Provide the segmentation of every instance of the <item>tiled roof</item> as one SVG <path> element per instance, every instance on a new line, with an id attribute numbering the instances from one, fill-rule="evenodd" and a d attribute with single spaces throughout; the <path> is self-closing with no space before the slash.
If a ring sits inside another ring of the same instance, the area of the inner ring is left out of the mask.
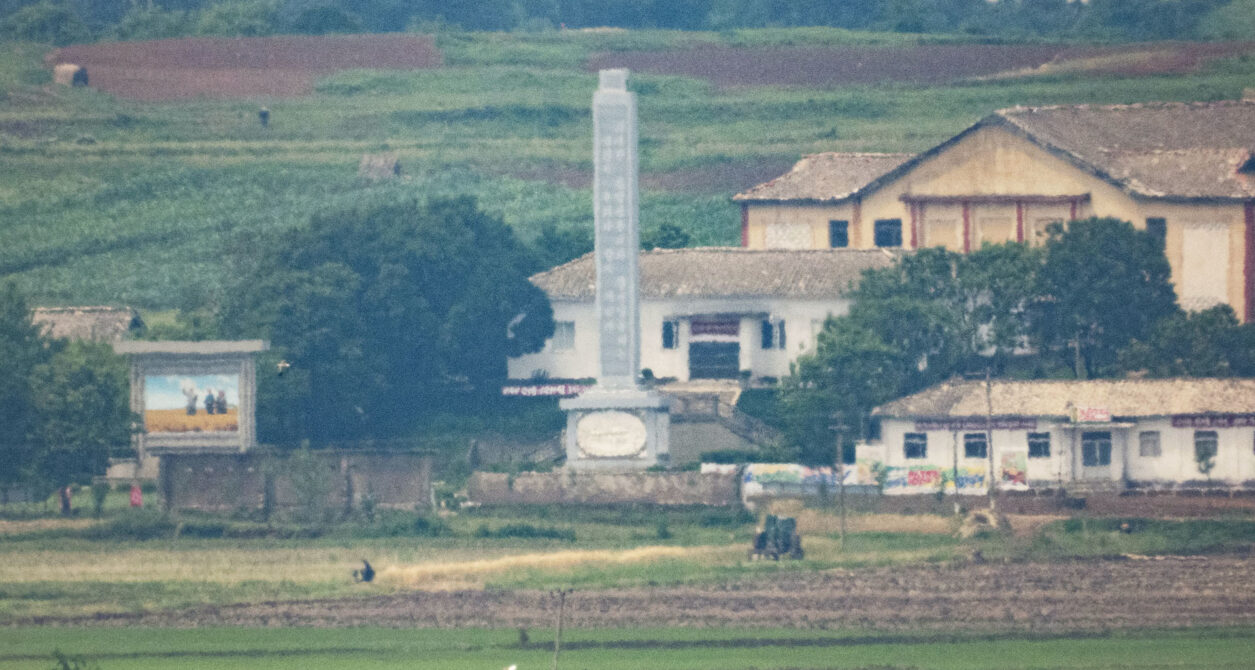
<path id="1" fill-rule="evenodd" d="M 1170 379 L 1066 380 L 1012 381 L 996 380 L 992 382 L 992 415 L 997 416 L 1069 416 L 1074 407 L 1105 409 L 1115 417 L 1161 416 L 1179 414 L 1228 413 L 1255 413 L 1255 379 L 1174 378 Z M 980 380 L 947 382 L 878 407 L 874 412 L 880 416 L 902 417 L 979 417 L 987 414 L 985 383 Z"/>
<path id="2" fill-rule="evenodd" d="M 32 319 L 35 324 L 43 327 L 46 335 L 57 338 L 113 342 L 128 338 L 132 331 L 141 327 L 142 322 L 136 310 L 128 307 L 88 306 L 78 307 L 42 307 L 34 309 Z"/>
<path id="3" fill-rule="evenodd" d="M 654 250 L 640 253 L 641 298 L 789 297 L 794 298 L 832 298 L 844 295 L 866 269 L 886 267 L 898 257 L 885 250 L 822 249 L 814 250 L 752 250 L 739 247 L 709 247 L 705 248 Z M 593 252 L 567 263 L 533 276 L 530 280 L 552 299 L 591 300 L 595 298 L 595 262 Z"/>
<path id="4" fill-rule="evenodd" d="M 910 159 L 911 154 L 857 153 L 822 153 L 807 156 L 800 160 L 788 173 L 735 195 L 733 199 L 737 201 L 778 201 L 797 200 L 820 201 L 839 201 L 854 195 L 857 191 Z"/>
<path id="5" fill-rule="evenodd" d="M 1004 122 L 1036 143 L 1063 154 L 1132 193 L 1150 197 L 1211 198 L 1255 198 L 1255 175 L 1238 171 L 1255 150 L 1255 101 L 1223 101 L 1207 103 L 1148 103 L 1129 105 L 1095 106 L 1020 107 L 1001 110 L 976 125 Z"/>

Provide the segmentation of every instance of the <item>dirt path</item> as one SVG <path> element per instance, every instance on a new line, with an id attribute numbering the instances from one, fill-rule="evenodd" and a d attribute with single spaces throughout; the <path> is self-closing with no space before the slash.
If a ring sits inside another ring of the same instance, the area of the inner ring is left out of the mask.
<path id="1" fill-rule="evenodd" d="M 928 565 L 793 574 L 713 585 L 578 591 L 567 597 L 568 622 L 576 627 L 653 626 L 745 626 L 811 628 L 857 628 L 881 631 L 912 630 L 1063 633 L 1135 628 L 1166 628 L 1255 624 L 1255 558 L 1225 557 L 1082 561 L 1057 563 Z M 50 625 L 200 626 L 209 625 L 277 626 L 508 627 L 546 627 L 552 624 L 554 600 L 547 592 L 465 590 L 298 602 L 272 602 L 161 613 L 101 615 L 92 618 L 38 619 L 15 623 Z"/>

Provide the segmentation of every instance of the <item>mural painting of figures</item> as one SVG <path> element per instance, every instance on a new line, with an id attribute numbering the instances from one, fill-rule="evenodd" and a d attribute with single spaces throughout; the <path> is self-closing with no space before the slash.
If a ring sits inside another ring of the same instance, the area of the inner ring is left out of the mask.
<path id="1" fill-rule="evenodd" d="M 145 426 L 148 433 L 227 432 L 238 432 L 239 394 L 239 376 L 230 374 L 211 374 L 207 375 L 150 375 L 145 377 L 144 396 L 144 409 Z M 203 403 L 203 411 L 198 411 L 198 399 Z"/>

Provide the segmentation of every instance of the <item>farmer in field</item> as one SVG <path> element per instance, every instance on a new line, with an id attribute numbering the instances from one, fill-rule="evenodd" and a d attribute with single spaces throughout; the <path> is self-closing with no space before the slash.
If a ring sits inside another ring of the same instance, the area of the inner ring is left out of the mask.
<path id="1" fill-rule="evenodd" d="M 187 401 L 187 415 L 192 416 L 196 414 L 197 408 L 198 393 L 194 385 L 190 380 L 183 380 L 181 386 L 181 390 Z"/>
<path id="2" fill-rule="evenodd" d="M 212 388 L 206 390 L 206 395 L 204 401 L 206 413 L 210 415 L 215 414 L 216 397 Z"/>
<path id="3" fill-rule="evenodd" d="M 219 414 L 227 414 L 227 401 L 225 391 L 220 389 L 217 393 L 216 400 L 216 407 Z"/>

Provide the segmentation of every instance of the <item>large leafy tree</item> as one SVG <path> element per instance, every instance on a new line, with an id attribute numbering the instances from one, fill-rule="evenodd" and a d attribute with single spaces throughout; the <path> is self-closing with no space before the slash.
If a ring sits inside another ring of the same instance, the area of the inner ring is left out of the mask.
<path id="1" fill-rule="evenodd" d="M 276 349 L 271 358 L 283 357 L 291 366 L 281 378 L 264 366 L 259 381 L 259 433 L 262 440 L 276 442 L 307 438 L 316 443 L 393 435 L 453 394 L 492 393 L 505 376 L 507 356 L 538 350 L 553 332 L 552 313 L 545 295 L 527 280 L 532 260 L 506 224 L 478 210 L 473 199 L 457 198 L 383 205 L 315 216 L 307 227 L 280 240 L 254 241 L 250 246 L 266 253 L 245 255 L 250 266 L 240 272 L 242 283 L 227 295 L 221 318 L 228 335 L 269 338 Z"/>
<path id="2" fill-rule="evenodd" d="M 851 438 L 863 424 L 871 408 L 897 396 L 922 389 L 965 370 L 998 365 L 1024 344 L 1028 327 L 1026 306 L 1032 299 L 1032 279 L 1041 263 L 1041 252 L 1021 244 L 989 245 L 968 256 L 933 247 L 905 256 L 891 267 L 865 272 L 852 296 L 855 301 L 848 315 L 827 320 L 813 353 L 800 357 L 781 386 L 781 399 L 789 436 L 805 461 L 821 462 L 832 453 L 832 426 L 840 426 Z"/>
<path id="3" fill-rule="evenodd" d="M 1147 232 L 1134 229 L 1130 223 L 1109 218 L 1094 218 L 1070 223 L 1066 228 L 1059 225 L 1052 226 L 1046 245 L 1046 259 L 1037 276 L 1037 291 L 1040 296 L 1032 322 L 1036 341 L 1046 352 L 1054 352 L 1071 361 L 1078 378 L 1107 375 L 1118 371 L 1118 352 L 1134 340 L 1146 338 L 1156 323 L 1178 311 L 1168 263 L 1159 240 Z"/>
<path id="4" fill-rule="evenodd" d="M 108 343 L 72 341 L 58 344 L 56 353 L 33 371 L 34 406 L 39 420 L 32 433 L 32 442 L 36 446 L 30 466 L 34 479 L 47 485 L 59 487 L 74 483 L 84 483 L 105 472 L 111 454 L 129 453 L 132 427 L 138 424 L 130 408 L 128 388 L 128 367 L 125 359 L 114 353 Z"/>
<path id="5" fill-rule="evenodd" d="M 1203 311 L 1173 314 L 1157 323 L 1145 340 L 1135 340 L 1119 354 L 1120 365 L 1123 370 L 1144 372 L 1154 377 L 1193 376 L 1208 377 L 1255 376 L 1255 324 L 1240 324 L 1229 305 L 1220 305 Z"/>
<path id="6" fill-rule="evenodd" d="M 0 285 L 0 465 L 0 486 L 7 486 L 23 480 L 29 473 L 35 454 L 33 437 L 38 424 L 34 390 L 32 383 L 34 371 L 50 359 L 51 353 L 47 343 L 31 320 L 31 311 L 24 297 L 11 281 Z"/>

